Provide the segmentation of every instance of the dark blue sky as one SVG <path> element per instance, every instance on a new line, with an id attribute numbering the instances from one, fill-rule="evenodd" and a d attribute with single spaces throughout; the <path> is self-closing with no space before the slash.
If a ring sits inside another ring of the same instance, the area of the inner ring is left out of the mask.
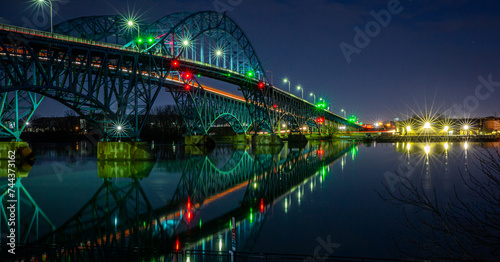
<path id="1" fill-rule="evenodd" d="M 295 87 L 299 82 L 308 94 L 312 92 L 329 100 L 334 112 L 339 113 L 342 107 L 349 114 L 356 113 L 363 122 L 371 122 L 401 117 L 408 112 L 434 108 L 443 111 L 457 105 L 449 113 L 475 116 L 500 115 L 500 82 L 500 42 L 500 3 L 495 1 L 449 0 L 428 1 L 390 0 L 335 1 L 331 0 L 217 0 L 165 1 L 153 0 L 131 1 L 107 0 L 61 0 L 54 23 L 81 16 L 127 13 L 133 10 L 149 23 L 171 13 L 182 11 L 215 10 L 222 2 L 229 9 L 227 14 L 241 26 L 254 46 L 265 69 L 273 72 L 274 85 L 287 89 L 281 82 L 286 75 Z M 30 1 L 2 0 L 0 16 L 11 24 L 23 26 L 26 20 L 32 20 L 34 16 Z M 373 27 L 369 43 L 360 47 L 355 45 L 356 27 L 365 32 L 366 25 L 374 26 L 372 12 L 379 12 L 399 2 L 398 11 L 391 14 L 391 20 L 386 27 L 381 26 L 379 32 Z M 60 115 L 66 109 L 56 103 L 47 99 L 38 113 L 45 115 Z M 350 54 L 350 64 L 340 48 L 341 43 L 357 48 L 357 53 Z M 170 95 L 163 92 L 157 104 L 173 103 Z M 477 87 L 483 82 L 491 82 L 487 86 Z M 39 23 L 38 27 L 45 28 L 49 25 Z"/>

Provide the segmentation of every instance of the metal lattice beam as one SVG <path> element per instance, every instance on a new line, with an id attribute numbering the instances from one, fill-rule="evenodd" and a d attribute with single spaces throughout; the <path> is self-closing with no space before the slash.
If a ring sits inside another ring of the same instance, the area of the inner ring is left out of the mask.
<path id="1" fill-rule="evenodd" d="M 8 92 L 20 90 L 35 92 L 57 100 L 86 118 L 106 135 L 110 137 L 128 136 L 134 138 L 138 138 L 146 117 L 149 113 L 161 87 L 170 71 L 163 58 L 157 58 L 110 48 L 98 48 L 94 45 L 76 45 L 70 42 L 58 41 L 51 43 L 42 38 L 34 37 L 29 39 L 14 46 L 10 44 L 8 33 L 3 30 L 0 34 L 0 69 L 4 77 L 0 83 L 0 92 Z M 116 130 L 116 126 L 123 126 L 123 130 Z"/>
<path id="2" fill-rule="evenodd" d="M 53 29 L 54 33 L 76 37 L 95 41 L 99 41 L 107 43 L 124 44 L 130 41 L 134 35 L 134 30 L 127 27 L 127 21 L 123 16 L 117 15 L 108 15 L 106 16 L 89 16 L 76 18 L 65 21 L 54 26 Z"/>

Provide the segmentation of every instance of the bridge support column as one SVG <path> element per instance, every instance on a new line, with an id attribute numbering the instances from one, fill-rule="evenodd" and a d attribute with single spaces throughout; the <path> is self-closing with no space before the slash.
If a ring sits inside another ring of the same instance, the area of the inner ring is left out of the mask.
<path id="1" fill-rule="evenodd" d="M 215 147 L 215 140 L 210 137 L 206 135 L 187 135 L 189 136 L 185 136 L 185 145 L 188 146 L 198 146 Z"/>
<path id="2" fill-rule="evenodd" d="M 98 142 L 97 159 L 100 160 L 123 160 L 127 161 L 134 160 L 144 160 L 151 161 L 156 159 L 151 149 L 151 146 L 146 142 L 110 142 L 102 141 Z"/>
<path id="3" fill-rule="evenodd" d="M 247 144 L 251 142 L 252 141 L 252 137 L 250 135 L 242 134 L 236 134 L 233 138 L 233 144 Z"/>
<path id="4" fill-rule="evenodd" d="M 35 158 L 27 142 L 0 142 L 0 160 L 5 160 L 10 159 L 9 156 L 10 156 L 9 151 L 14 151 L 15 153 L 15 159 L 18 160 L 31 160 L 31 162 Z"/>
<path id="5" fill-rule="evenodd" d="M 256 134 L 252 136 L 252 146 L 265 145 L 277 146 L 281 146 L 283 144 L 280 137 L 278 135 L 274 134 Z"/>
<path id="6" fill-rule="evenodd" d="M 326 134 L 322 133 L 324 134 L 313 134 L 315 133 L 307 135 L 306 136 L 307 140 L 325 140 L 332 139 L 332 135 Z"/>

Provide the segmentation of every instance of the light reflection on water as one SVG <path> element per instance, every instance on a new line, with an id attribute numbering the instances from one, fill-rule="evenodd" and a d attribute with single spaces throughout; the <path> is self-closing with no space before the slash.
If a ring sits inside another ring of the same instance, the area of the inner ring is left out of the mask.
<path id="1" fill-rule="evenodd" d="M 154 145 L 160 159 L 156 162 L 103 162 L 95 160 L 95 148 L 87 144 L 65 145 L 33 145 L 37 160 L 27 175 L 18 181 L 18 189 L 24 191 L 23 218 L 26 222 L 36 217 L 40 225 L 38 230 L 25 226 L 21 228 L 23 241 L 28 243 L 38 241 L 68 246 L 97 245 L 111 247 L 135 246 L 174 249 L 228 251 L 231 247 L 231 218 L 235 217 L 237 251 L 312 254 L 317 250 L 319 239 L 330 237 L 338 244 L 330 255 L 385 257 L 396 257 L 389 230 L 404 233 L 401 216 L 394 207 L 389 206 L 378 197 L 376 191 L 383 191 L 383 183 L 392 183 L 394 188 L 400 186 L 390 179 L 390 175 L 404 170 L 413 179 L 422 180 L 425 189 L 438 188 L 443 196 L 450 194 L 459 183 L 458 173 L 473 168 L 469 163 L 474 160 L 472 151 L 482 147 L 499 147 L 498 143 L 403 143 L 366 145 L 348 142 L 310 144 L 301 149 L 284 146 L 278 154 L 271 154 L 274 150 L 262 150 L 256 155 L 251 149 L 236 150 L 229 146 L 220 146 L 208 155 L 185 155 L 183 147 Z M 2 242 L 6 238 L 7 225 L 2 219 Z M 71 150 L 76 153 L 64 155 Z"/>

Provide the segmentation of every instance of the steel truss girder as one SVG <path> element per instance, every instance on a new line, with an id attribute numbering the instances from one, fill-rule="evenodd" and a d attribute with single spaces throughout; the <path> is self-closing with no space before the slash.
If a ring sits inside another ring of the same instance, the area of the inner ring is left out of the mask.
<path id="1" fill-rule="evenodd" d="M 170 15 L 159 20 L 152 24 L 149 28 L 145 30 L 145 35 L 153 35 L 156 37 L 154 43 L 148 46 L 146 44 L 140 45 L 140 49 L 147 53 L 169 55 L 173 57 L 189 59 L 210 65 L 220 67 L 245 76 L 249 71 L 253 72 L 252 78 L 266 80 L 265 72 L 251 43 L 239 26 L 231 19 L 224 14 L 212 11 L 203 11 L 195 13 L 178 13 Z M 125 46 L 138 46 L 135 41 Z M 184 41 L 188 41 L 189 45 L 185 45 Z"/>
<path id="2" fill-rule="evenodd" d="M 10 35 L 3 30 L 0 34 L 0 69 L 6 78 L 0 87 L 1 93 L 19 90 L 35 92 L 52 98 L 71 108 L 84 117 L 101 130 L 105 136 L 138 138 L 141 130 L 161 87 L 170 71 L 163 58 L 137 54 L 138 53 L 86 45 L 80 45 L 69 42 L 57 41 L 53 43 L 34 37 L 13 45 Z M 124 126 L 122 130 L 115 130 L 118 125 Z"/>
<path id="3" fill-rule="evenodd" d="M 26 128 L 34 113 L 43 100 L 44 96 L 34 93 L 21 90 L 16 90 L 16 91 L 4 93 L 0 93 L 0 99 L 1 103 L 0 112 L 0 137 L 12 138 L 16 141 L 21 141 L 20 137 L 25 128 Z M 0 85 L 8 81 L 0 68 Z"/>
<path id="4" fill-rule="evenodd" d="M 311 104 L 306 101 L 300 99 L 292 96 L 278 89 L 272 89 L 269 93 L 273 106 L 271 113 L 273 128 L 275 132 L 280 129 L 280 124 L 283 120 L 292 124 L 292 128 L 290 128 L 292 132 L 302 132 L 302 127 L 308 125 L 315 131 L 319 130 L 319 126 L 316 120 L 321 114 L 321 111 L 317 109 Z M 275 104 L 277 108 L 273 108 Z"/>
<path id="5" fill-rule="evenodd" d="M 247 85 L 240 86 L 240 88 L 244 97 L 247 102 L 247 108 L 251 116 L 253 121 L 252 125 L 255 132 L 259 132 L 260 131 L 272 133 L 273 129 L 272 119 L 270 113 L 272 106 L 270 96 L 266 95 L 267 92 L 273 88 L 268 88 L 264 91 L 251 84 L 245 84 Z"/>
<path id="6" fill-rule="evenodd" d="M 222 95 L 205 90 L 201 84 L 195 79 L 188 80 L 182 79 L 183 82 L 171 84 L 167 85 L 182 115 L 189 134 L 202 134 L 207 135 L 209 130 L 218 119 L 222 118 L 227 121 L 236 134 L 241 134 L 246 133 L 252 123 L 252 119 L 247 109 L 245 101 L 236 100 Z M 190 89 L 186 88 L 187 85 Z"/>
<path id="7" fill-rule="evenodd" d="M 100 41 L 108 43 L 120 44 L 124 44 L 130 41 L 133 37 L 136 28 L 127 26 L 127 21 L 122 15 L 109 15 L 105 16 L 89 16 L 76 18 L 68 20 L 53 26 L 54 33 L 66 35 L 96 41 Z M 49 27 L 46 31 L 50 31 Z"/>

